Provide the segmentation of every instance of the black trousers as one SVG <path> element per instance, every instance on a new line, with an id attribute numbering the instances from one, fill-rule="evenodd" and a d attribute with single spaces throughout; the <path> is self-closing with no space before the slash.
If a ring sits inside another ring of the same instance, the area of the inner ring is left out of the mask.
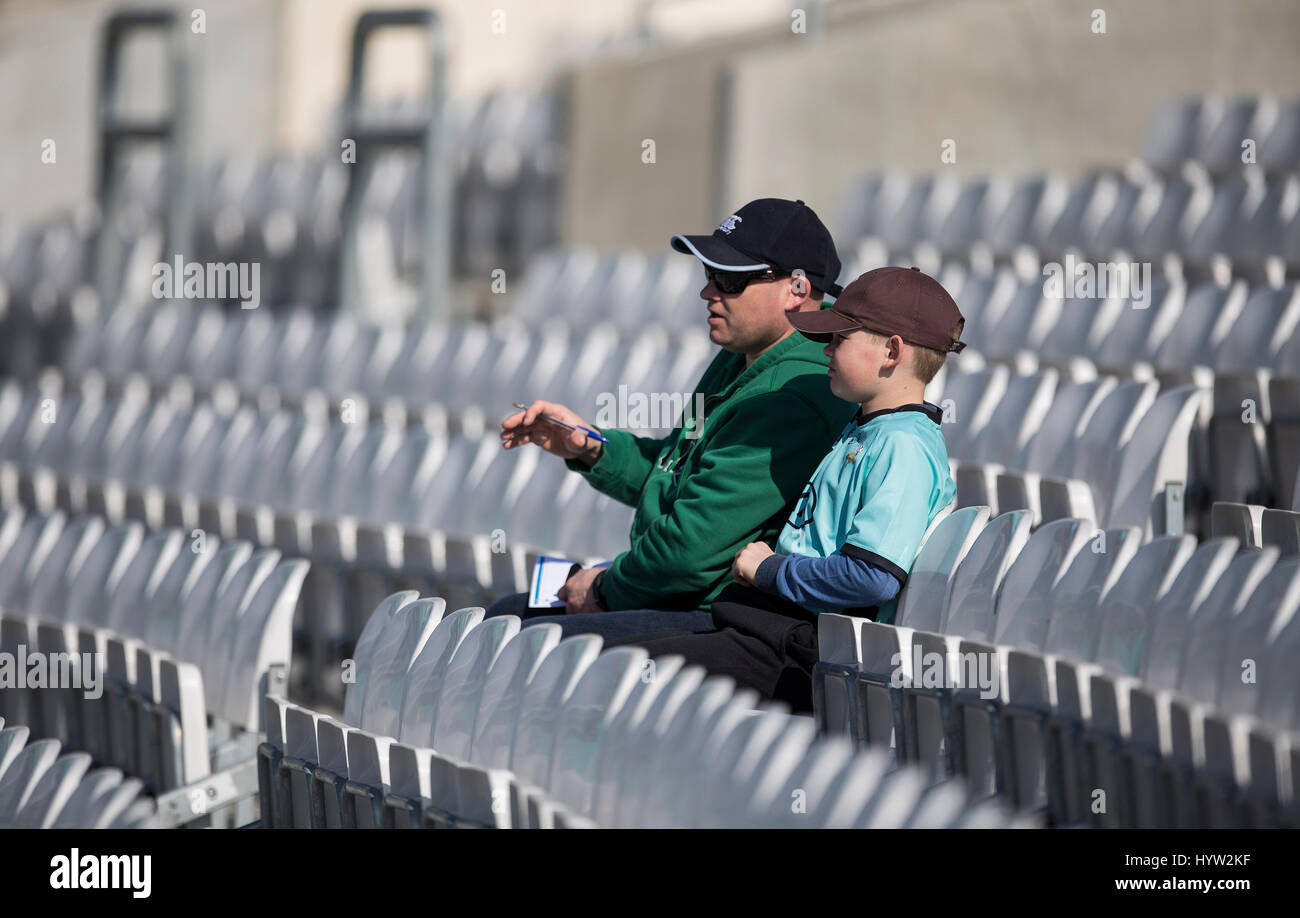
<path id="1" fill-rule="evenodd" d="M 731 676 L 737 685 L 754 689 L 765 699 L 785 702 L 794 713 L 812 713 L 811 672 L 819 657 L 816 617 L 799 605 L 752 588 L 732 583 L 711 604 L 715 630 L 698 633 L 659 633 L 607 642 L 605 646 L 633 645 L 643 647 L 654 657 L 680 653 L 688 664 L 700 665 L 711 674 Z"/>

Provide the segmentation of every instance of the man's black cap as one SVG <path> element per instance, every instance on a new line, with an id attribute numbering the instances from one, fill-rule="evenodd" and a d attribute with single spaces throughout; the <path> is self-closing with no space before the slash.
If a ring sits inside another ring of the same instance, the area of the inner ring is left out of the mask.
<path id="1" fill-rule="evenodd" d="M 842 268 L 830 232 L 811 208 L 802 201 L 766 198 L 750 202 L 726 218 L 711 235 L 673 235 L 670 243 L 676 251 L 694 255 L 706 265 L 720 271 L 744 272 L 771 269 L 788 275 L 801 270 L 813 288 L 838 296 L 842 290 L 835 282 Z"/>

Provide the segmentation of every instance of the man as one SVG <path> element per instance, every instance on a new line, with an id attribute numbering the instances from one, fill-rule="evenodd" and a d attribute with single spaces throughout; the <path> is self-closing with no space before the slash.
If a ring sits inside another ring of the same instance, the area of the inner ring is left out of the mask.
<path id="1" fill-rule="evenodd" d="M 826 376 L 827 360 L 818 344 L 794 333 L 789 314 L 820 309 L 824 291 L 838 296 L 840 263 L 829 231 L 804 202 L 760 198 L 727 217 L 710 236 L 672 236 L 672 248 L 700 259 L 707 279 L 700 295 L 707 305 L 710 339 L 722 348 L 695 388 L 703 397 L 704 417 L 693 417 L 697 399 L 692 397 L 678 427 L 664 439 L 639 438 L 620 430 L 600 429 L 607 443 L 544 420 L 545 414 L 577 427 L 592 427 L 564 405 L 538 400 L 502 423 L 505 449 L 532 443 L 560 457 L 601 492 L 636 508 L 628 549 L 607 568 L 575 572 L 560 592 L 567 615 L 528 608 L 526 593 L 504 598 L 487 610 L 489 615 L 516 614 L 530 621 L 559 621 L 566 635 L 592 632 L 609 639 L 667 631 L 703 631 L 713 628 L 709 605 L 730 579 L 733 556 L 748 543 L 774 539 L 812 471 L 855 409 L 831 393 Z"/>

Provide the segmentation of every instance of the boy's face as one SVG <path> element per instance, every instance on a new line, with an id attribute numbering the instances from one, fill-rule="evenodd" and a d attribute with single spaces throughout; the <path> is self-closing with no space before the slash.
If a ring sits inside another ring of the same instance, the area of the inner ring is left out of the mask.
<path id="1" fill-rule="evenodd" d="M 829 359 L 828 375 L 831 393 L 844 400 L 861 403 L 872 399 L 900 367 L 904 357 L 904 344 L 898 336 L 884 337 L 871 334 L 861 329 L 835 333 L 823 352 Z"/>
<path id="2" fill-rule="evenodd" d="M 707 303 L 710 340 L 729 352 L 753 355 L 764 350 L 793 330 L 786 316 L 788 311 L 797 310 L 808 298 L 794 285 L 802 279 L 787 277 L 753 280 L 738 295 L 723 294 L 706 275 L 706 283 L 699 294 Z M 801 289 L 808 290 L 804 281 Z"/>

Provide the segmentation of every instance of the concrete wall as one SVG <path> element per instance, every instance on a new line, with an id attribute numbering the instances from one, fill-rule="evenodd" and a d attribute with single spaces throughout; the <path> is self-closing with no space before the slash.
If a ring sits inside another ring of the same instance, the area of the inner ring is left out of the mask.
<path id="1" fill-rule="evenodd" d="M 792 32 L 792 6 L 815 14 L 815 4 L 796 0 L 661 0 L 644 19 L 658 42 L 636 37 L 643 0 L 441 0 L 451 52 L 451 93 L 469 98 L 495 88 L 529 86 L 562 74 L 572 87 L 571 139 L 563 222 L 566 239 L 581 243 L 661 249 L 672 231 L 709 229 L 736 204 L 760 195 L 800 196 L 830 219 L 846 182 L 871 167 L 971 172 L 1049 169 L 1072 173 L 1098 163 L 1121 163 L 1137 153 L 1146 120 L 1161 99 L 1186 92 L 1300 92 L 1300 0 L 1114 0 L 1105 4 L 1107 34 L 1093 34 L 1090 13 L 1105 0 L 839 0 L 826 7 L 820 34 Z M 350 29 L 368 0 L 206 0 L 207 34 L 192 35 L 195 150 L 200 157 L 321 149 L 335 137 L 334 119 L 346 78 Z M 117 0 L 8 0 L 0 5 L 0 214 L 27 220 L 91 199 L 95 148 L 93 91 L 101 23 Z M 397 95 L 416 85 L 423 56 L 417 44 L 389 38 L 375 48 L 374 95 Z M 732 74 L 730 126 L 719 124 L 718 77 Z M 128 90 L 140 93 L 156 82 L 146 66 L 128 71 Z M 939 163 L 940 144 L 945 137 L 957 141 L 956 164 Z M 41 141 L 49 137 L 58 143 L 58 163 L 41 163 Z M 645 139 L 655 140 L 655 164 L 641 161 Z M 506 11 L 505 31 L 492 29 L 497 8 Z"/>
<path id="2" fill-rule="evenodd" d="M 573 113 L 575 142 L 567 192 L 569 239 L 605 246 L 662 247 L 669 232 L 708 229 L 739 203 L 760 196 L 800 197 L 830 220 L 846 183 L 868 169 L 1019 173 L 1042 169 L 1074 174 L 1095 164 L 1123 164 L 1137 155 L 1148 117 L 1160 102 L 1178 93 L 1273 93 L 1287 97 L 1300 92 L 1300 1 L 1286 0 L 900 0 L 831 5 L 821 34 L 795 34 L 784 24 L 727 44 L 681 49 L 651 59 L 605 64 L 578 75 Z M 729 63 L 734 73 L 734 106 L 723 189 L 716 188 L 707 165 L 715 115 L 709 79 Z M 653 136 L 656 130 L 664 137 L 655 167 L 644 166 L 628 147 L 636 136 Z M 1091 14 L 1100 5 L 1106 12 L 1106 34 L 1093 34 Z M 941 142 L 956 140 L 956 163 L 940 163 Z"/>
<path id="3" fill-rule="evenodd" d="M 108 0 L 12 0 L 0 9 L 0 177 L 0 214 L 22 220 L 36 218 L 89 201 L 93 195 L 98 139 L 95 129 L 96 97 L 102 23 L 119 4 Z M 267 0 L 221 0 L 204 4 L 207 33 L 185 35 L 191 54 L 193 145 L 205 154 L 255 153 L 273 146 L 281 101 L 270 87 L 276 86 L 277 62 L 274 47 L 281 5 Z M 162 100 L 160 45 L 144 40 L 123 71 L 123 95 L 157 111 Z M 41 144 L 46 137 L 56 141 L 57 162 L 42 163 Z"/>
<path id="4" fill-rule="evenodd" d="M 448 73 L 450 94 L 471 99 L 494 89 L 537 86 L 579 60 L 645 46 L 648 41 L 681 42 L 731 33 L 786 16 L 787 0 L 662 0 L 648 7 L 644 0 L 204 0 L 181 4 L 165 0 L 0 0 L 0 215 L 22 219 L 37 218 L 91 199 L 97 142 L 93 126 L 100 34 L 103 20 L 126 1 L 139 6 L 175 6 L 187 19 L 194 7 L 205 10 L 206 34 L 186 36 L 192 56 L 194 152 L 201 159 L 240 153 L 258 157 L 273 151 L 303 152 L 335 147 L 337 109 L 347 81 L 351 31 L 358 15 L 368 8 L 426 6 L 437 9 L 444 22 L 449 50 Z M 415 39 L 381 32 L 376 35 L 366 87 L 373 98 L 409 95 L 420 85 L 427 56 Z M 154 58 L 145 52 L 127 72 L 126 93 L 133 98 L 157 90 L 157 69 L 147 65 Z M 53 166 L 40 162 L 41 141 L 56 139 L 58 159 Z"/>

